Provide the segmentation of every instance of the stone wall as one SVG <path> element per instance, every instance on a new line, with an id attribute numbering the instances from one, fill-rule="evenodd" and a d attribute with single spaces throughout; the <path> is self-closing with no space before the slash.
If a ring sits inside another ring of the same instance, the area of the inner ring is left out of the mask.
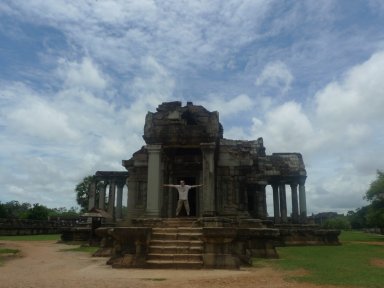
<path id="1" fill-rule="evenodd" d="M 52 234 L 59 234 L 64 228 L 68 228 L 76 226 L 76 222 L 72 220 L 43 221 L 38 220 L 16 219 L 0 219 L 0 235 L 3 236 L 31 235 Z"/>

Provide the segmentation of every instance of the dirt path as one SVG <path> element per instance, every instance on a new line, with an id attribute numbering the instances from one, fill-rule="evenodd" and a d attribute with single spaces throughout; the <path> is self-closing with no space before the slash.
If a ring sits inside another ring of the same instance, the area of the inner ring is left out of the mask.
<path id="1" fill-rule="evenodd" d="M 58 244 L 51 241 L 23 242 L 13 242 L 1 241 L 2 246 L 9 248 L 16 248 L 22 251 L 22 256 L 7 262 L 0 269 L 0 288 L 69 288 L 73 287 L 86 288 L 145 288 L 149 287 L 184 288 L 220 288 L 231 287 L 285 288 L 289 287 L 302 288 L 330 288 L 336 286 L 320 286 L 309 284 L 302 284 L 286 281 L 282 272 L 275 271 L 271 268 L 246 268 L 238 271 L 230 270 L 157 270 L 135 269 L 113 269 L 105 264 L 106 258 L 98 258 L 90 257 L 87 253 L 75 252 L 62 252 L 61 249 L 68 249 L 68 245 Z"/>

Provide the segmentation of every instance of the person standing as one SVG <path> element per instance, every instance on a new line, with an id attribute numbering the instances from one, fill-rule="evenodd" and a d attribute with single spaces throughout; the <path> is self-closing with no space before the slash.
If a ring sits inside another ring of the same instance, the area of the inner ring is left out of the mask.
<path id="1" fill-rule="evenodd" d="M 188 196 L 189 192 L 190 189 L 203 186 L 202 184 L 198 185 L 186 185 L 184 180 L 180 180 L 180 185 L 166 184 L 162 185 L 165 187 L 172 187 L 177 189 L 178 191 L 179 197 L 176 210 L 176 216 L 178 216 L 181 210 L 183 205 L 184 205 L 186 212 L 189 217 L 190 213 L 190 208 L 188 200 Z"/>

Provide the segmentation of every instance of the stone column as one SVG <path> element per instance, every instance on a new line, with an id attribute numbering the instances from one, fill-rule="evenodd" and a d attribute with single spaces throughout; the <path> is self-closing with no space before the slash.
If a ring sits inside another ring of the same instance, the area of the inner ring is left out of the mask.
<path id="1" fill-rule="evenodd" d="M 280 206 L 278 185 L 276 184 L 272 184 L 273 193 L 273 197 L 274 215 L 274 219 L 275 223 L 280 223 Z"/>
<path id="2" fill-rule="evenodd" d="M 122 219 L 122 206 L 123 194 L 124 182 L 118 182 L 117 185 L 117 195 L 116 212 L 116 219 Z"/>
<path id="3" fill-rule="evenodd" d="M 287 208 L 286 197 L 286 193 L 285 184 L 280 184 L 279 188 L 280 196 L 280 207 L 281 219 L 282 223 L 287 223 Z"/>
<path id="4" fill-rule="evenodd" d="M 165 190 L 167 194 L 167 198 L 165 197 L 168 201 L 167 202 L 167 217 L 172 218 L 170 217 L 174 217 L 175 209 L 173 208 L 177 205 L 174 204 L 174 191 L 170 191 L 170 189 L 167 189 Z M 173 183 L 173 179 L 170 177 L 166 177 L 168 178 L 167 183 Z"/>
<path id="5" fill-rule="evenodd" d="M 202 192 L 203 202 L 203 216 L 216 216 L 215 197 L 215 171 L 214 154 L 216 146 L 215 143 L 201 143 L 200 146 L 201 146 L 203 163 L 203 182 L 204 186 L 202 187 L 203 193 Z"/>
<path id="6" fill-rule="evenodd" d="M 93 181 L 89 184 L 88 191 L 88 210 L 95 208 L 96 194 L 96 182 L 95 180 L 91 180 Z"/>
<path id="7" fill-rule="evenodd" d="M 114 220 L 115 218 L 115 187 L 116 189 L 115 181 L 113 180 L 109 182 L 109 193 L 108 206 L 108 210 L 107 210 L 110 215 L 111 215 Z"/>
<path id="8" fill-rule="evenodd" d="M 258 187 L 259 185 L 258 193 L 259 197 L 258 195 L 259 200 L 258 201 L 259 203 L 258 208 L 259 212 L 258 213 L 259 219 L 266 219 L 267 217 L 267 212 L 266 193 L 266 183 L 262 182 L 259 182 Z"/>
<path id="9" fill-rule="evenodd" d="M 146 217 L 160 217 L 160 209 L 162 200 L 160 196 L 160 192 L 163 189 L 160 189 L 161 181 L 161 145 L 147 145 L 146 148 L 148 152 L 148 179 L 147 194 Z"/>
<path id="10" fill-rule="evenodd" d="M 297 184 L 291 184 L 290 187 L 291 187 L 292 205 L 292 223 L 298 223 L 299 210 L 298 209 L 298 199 L 297 188 Z"/>
<path id="11" fill-rule="evenodd" d="M 127 213 L 126 217 L 128 221 L 128 223 L 131 223 L 132 219 L 136 217 L 137 216 L 135 212 L 136 212 L 136 197 L 137 185 L 137 181 L 133 181 L 132 179 L 129 179 L 127 184 L 128 188 L 127 207 Z"/>
<path id="12" fill-rule="evenodd" d="M 304 181 L 299 184 L 299 194 L 300 212 L 300 222 L 302 223 L 306 223 L 307 219 L 307 215 L 306 198 L 306 193 L 305 188 Z"/>
<path id="13" fill-rule="evenodd" d="M 99 199 L 98 208 L 102 210 L 106 209 L 105 208 L 105 203 L 106 187 L 106 181 L 104 181 L 101 183 L 100 184 Z"/>

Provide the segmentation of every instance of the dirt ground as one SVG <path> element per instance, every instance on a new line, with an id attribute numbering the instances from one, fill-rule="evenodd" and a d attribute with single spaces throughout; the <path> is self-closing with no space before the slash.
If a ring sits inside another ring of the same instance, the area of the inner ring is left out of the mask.
<path id="1" fill-rule="evenodd" d="M 64 252 L 59 250 L 70 248 L 66 245 L 54 243 L 53 241 L 21 242 L 14 242 L 0 241 L 2 247 L 21 249 L 20 257 L 7 261 L 0 269 L 0 288 L 68 288 L 72 287 L 87 288 L 145 288 L 149 287 L 186 288 L 217 288 L 234 287 L 243 288 L 247 287 L 268 288 L 284 288 L 288 287 L 303 288 L 332 288 L 336 286 L 320 286 L 311 284 L 297 283 L 285 280 L 287 275 L 280 271 L 276 271 L 269 267 L 261 268 L 243 268 L 239 270 L 166 270 L 132 269 L 113 269 L 105 263 L 107 259 L 91 257 L 87 253 L 77 252 Z"/>

